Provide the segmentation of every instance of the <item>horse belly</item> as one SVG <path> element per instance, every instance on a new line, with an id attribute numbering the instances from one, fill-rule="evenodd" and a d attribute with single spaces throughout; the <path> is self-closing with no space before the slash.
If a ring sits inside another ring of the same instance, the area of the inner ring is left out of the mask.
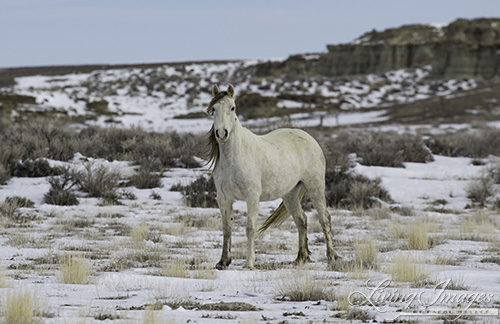
<path id="1" fill-rule="evenodd" d="M 301 180 L 297 175 L 298 174 L 293 175 L 289 174 L 283 176 L 280 172 L 270 176 L 264 175 L 262 179 L 262 191 L 260 199 L 262 201 L 268 201 L 277 199 L 282 197 L 293 189 Z"/>

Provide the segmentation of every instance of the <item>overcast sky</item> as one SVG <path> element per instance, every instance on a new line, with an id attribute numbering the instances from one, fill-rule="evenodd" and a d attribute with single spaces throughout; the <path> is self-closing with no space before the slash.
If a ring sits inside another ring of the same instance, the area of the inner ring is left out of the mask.
<path id="1" fill-rule="evenodd" d="M 363 33 L 375 29 L 379 30 L 413 23 L 448 23 L 458 18 L 500 17 L 500 0 L 420 0 L 416 1 L 396 0 L 340 0 L 336 1 L 256 0 L 251 1 L 201 0 L 141 0 L 0 0 L 0 67 L 83 64 L 162 62 L 197 60 L 286 57 L 291 54 L 326 51 L 326 44 L 349 42 Z"/>

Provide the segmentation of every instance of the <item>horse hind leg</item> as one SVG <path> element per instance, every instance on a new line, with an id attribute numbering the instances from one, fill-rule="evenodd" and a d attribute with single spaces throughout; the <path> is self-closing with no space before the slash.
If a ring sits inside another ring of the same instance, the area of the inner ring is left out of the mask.
<path id="1" fill-rule="evenodd" d="M 331 230 L 331 219 L 326 207 L 326 200 L 324 194 L 324 189 L 322 190 L 322 186 L 312 186 L 311 190 L 307 187 L 309 196 L 317 212 L 318 219 L 322 228 L 323 233 L 324 233 L 327 251 L 327 258 L 329 266 L 333 266 L 334 261 L 340 257 L 334 252 Z"/>
<path id="2" fill-rule="evenodd" d="M 301 207 L 300 202 L 301 197 L 299 197 L 301 190 L 304 190 L 302 185 L 298 185 L 289 193 L 282 198 L 286 208 L 292 216 L 296 225 L 298 230 L 298 234 L 299 246 L 297 258 L 294 262 L 296 264 L 303 264 L 310 261 L 310 252 L 308 248 L 307 229 L 307 217 L 303 211 Z"/>

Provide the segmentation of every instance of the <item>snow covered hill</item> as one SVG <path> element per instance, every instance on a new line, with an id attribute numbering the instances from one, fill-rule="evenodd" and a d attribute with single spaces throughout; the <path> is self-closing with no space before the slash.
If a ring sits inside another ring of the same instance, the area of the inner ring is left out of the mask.
<path id="1" fill-rule="evenodd" d="M 134 125 L 155 131 L 177 130 L 183 132 L 196 132 L 206 130 L 211 122 L 202 114 L 210 99 L 210 89 L 213 84 L 234 84 L 238 95 L 259 94 L 263 99 L 272 98 L 274 104 L 241 102 L 240 111 L 251 111 L 258 121 L 248 121 L 248 125 L 267 125 L 284 116 L 298 125 L 317 126 L 331 126 L 382 121 L 386 107 L 436 97 L 449 97 L 477 87 L 477 82 L 473 80 L 449 80 L 443 81 L 427 80 L 431 67 L 392 71 L 379 75 L 369 75 L 348 79 L 310 78 L 291 80 L 285 77 L 265 78 L 255 76 L 254 67 L 262 62 L 253 60 L 224 63 L 197 63 L 166 65 L 153 68 L 133 68 L 102 70 L 85 73 L 50 76 L 37 75 L 15 78 L 15 85 L 1 89 L 0 92 L 8 96 L 21 95 L 35 99 L 33 104 L 21 103 L 8 112 L 12 119 L 25 118 L 34 113 L 50 113 L 56 117 L 83 120 L 88 124 L 130 126 Z M 258 108 L 270 110 L 264 114 L 259 112 Z M 358 111 L 353 116 L 352 111 Z"/>

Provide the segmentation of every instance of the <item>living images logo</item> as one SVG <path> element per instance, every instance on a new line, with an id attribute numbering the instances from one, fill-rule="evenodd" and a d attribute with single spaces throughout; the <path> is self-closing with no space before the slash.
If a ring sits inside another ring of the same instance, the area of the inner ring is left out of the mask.
<path id="1" fill-rule="evenodd" d="M 449 289 L 452 280 L 450 279 L 437 283 L 432 289 L 428 289 L 405 291 L 392 287 L 392 282 L 389 278 L 376 283 L 367 279 L 365 291 L 355 291 L 349 294 L 348 299 L 351 306 L 363 306 L 368 305 L 374 308 L 377 312 L 384 313 L 389 313 L 388 306 L 396 304 L 403 304 L 395 314 L 397 318 L 403 316 L 454 316 L 454 319 L 458 319 L 463 316 L 499 316 L 499 308 L 488 308 L 487 306 L 493 303 L 494 294 L 482 292 L 454 292 Z"/>

